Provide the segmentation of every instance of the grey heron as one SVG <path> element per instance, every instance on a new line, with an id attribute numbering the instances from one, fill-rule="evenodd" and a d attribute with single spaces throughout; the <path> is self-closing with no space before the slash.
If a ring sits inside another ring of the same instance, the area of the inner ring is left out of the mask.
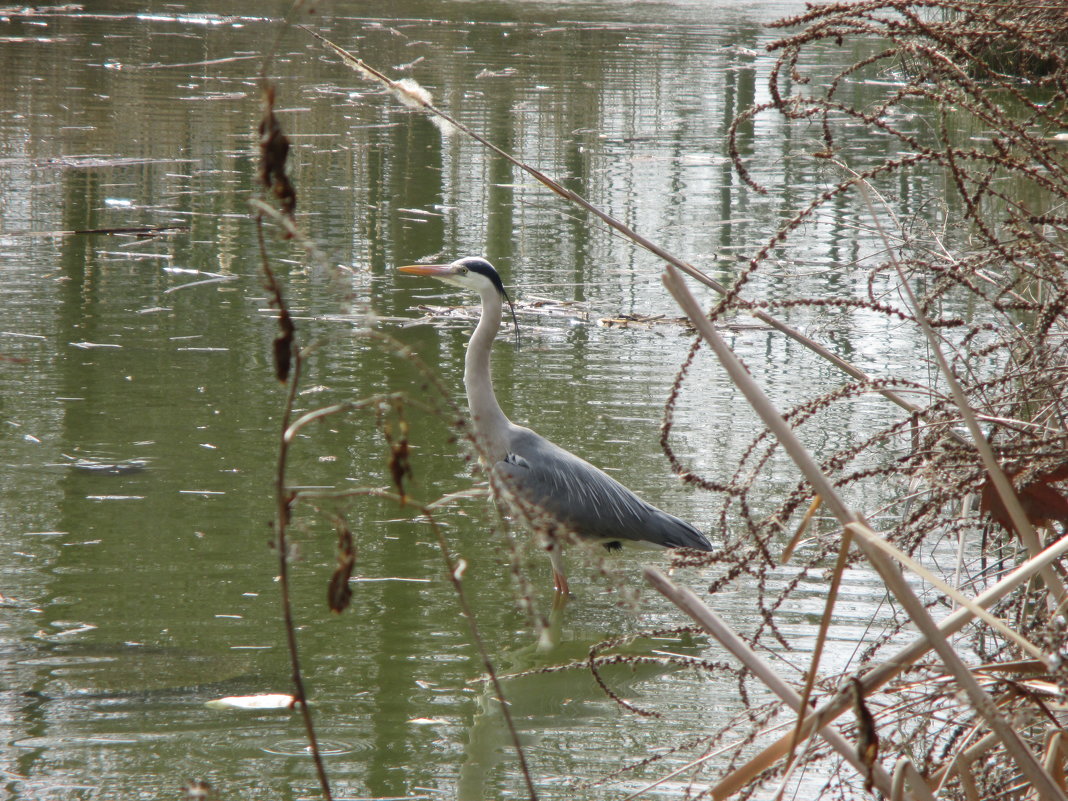
<path id="1" fill-rule="evenodd" d="M 464 381 L 476 444 L 496 486 L 504 485 L 552 526 L 560 525 L 576 536 L 602 543 L 611 551 L 625 543 L 657 548 L 686 548 L 709 551 L 713 548 L 703 534 L 691 525 L 647 503 L 603 471 L 525 427 L 512 423 L 503 412 L 493 390 L 490 357 L 492 344 L 500 328 L 504 301 L 511 303 L 496 269 L 482 257 L 465 257 L 448 264 L 399 266 L 401 273 L 431 277 L 480 294 L 482 312 L 466 351 Z M 559 538 L 551 535 L 545 544 L 552 564 L 556 591 L 563 596 L 569 595 Z"/>

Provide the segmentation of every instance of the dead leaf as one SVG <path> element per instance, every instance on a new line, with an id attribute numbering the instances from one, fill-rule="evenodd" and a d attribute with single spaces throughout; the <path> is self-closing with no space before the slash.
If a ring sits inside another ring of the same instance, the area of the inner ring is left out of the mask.
<path id="1" fill-rule="evenodd" d="M 1037 528 L 1047 526 L 1054 522 L 1068 524 L 1068 499 L 1053 485 L 1068 479 L 1068 461 L 1051 470 L 1039 474 L 1027 484 L 1016 488 L 1017 495 L 1024 513 L 1033 526 Z M 1010 533 L 1019 534 L 989 474 L 982 487 L 980 499 L 980 511 L 988 513 L 993 521 Z M 1022 472 L 1022 467 L 1005 471 L 1010 481 Z"/>
<path id="2" fill-rule="evenodd" d="M 410 448 L 408 436 L 409 429 L 406 420 L 403 416 L 401 404 L 397 403 L 393 405 L 397 416 L 395 424 L 388 420 L 384 421 L 382 425 L 383 433 L 390 448 L 390 454 L 388 460 L 388 467 L 394 484 L 403 503 L 406 498 L 405 481 L 411 479 L 413 475 L 410 458 Z"/>
<path id="3" fill-rule="evenodd" d="M 356 553 L 351 532 L 343 518 L 337 517 L 335 523 L 338 534 L 338 565 L 331 577 L 328 588 L 328 605 L 332 612 L 339 614 L 345 610 L 351 602 L 352 592 L 349 582 L 356 560 Z"/>
<path id="4" fill-rule="evenodd" d="M 865 791 L 870 793 L 872 789 L 874 770 L 877 763 L 879 747 L 879 740 L 873 715 L 867 707 L 864 700 L 863 687 L 858 678 L 854 677 L 850 680 L 853 697 L 854 711 L 857 722 L 857 756 L 866 767 L 865 786 Z"/>
<path id="5" fill-rule="evenodd" d="M 259 126 L 259 142 L 261 157 L 259 168 L 259 178 L 264 187 L 270 190 L 279 201 L 282 211 L 288 216 L 292 217 L 295 210 L 297 199 L 295 189 L 285 171 L 290 145 L 274 113 L 275 90 L 273 85 L 267 85 L 264 94 L 264 113 Z"/>

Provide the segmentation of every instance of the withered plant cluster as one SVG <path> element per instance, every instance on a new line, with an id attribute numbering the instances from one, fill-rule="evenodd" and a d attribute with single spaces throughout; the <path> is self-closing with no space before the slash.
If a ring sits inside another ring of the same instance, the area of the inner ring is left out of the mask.
<path id="1" fill-rule="evenodd" d="M 845 712 L 843 731 L 864 768 L 822 761 L 826 797 L 850 797 L 882 776 L 907 796 L 976 799 L 1008 797 L 1064 798 L 1068 691 L 1068 578 L 1058 556 L 1025 581 L 991 591 L 1013 569 L 1058 543 L 1068 531 L 1068 12 L 1064 2 L 869 2 L 825 4 L 777 25 L 792 32 L 769 46 L 780 55 L 769 79 L 771 101 L 740 114 L 731 129 L 730 149 L 738 174 L 757 192 L 775 191 L 760 184 L 737 147 L 738 132 L 760 115 L 776 115 L 814 135 L 811 153 L 833 177 L 748 262 L 709 316 L 712 322 L 740 314 L 774 317 L 806 309 L 816 317 L 829 311 L 886 318 L 906 339 L 928 342 L 929 376 L 870 374 L 838 360 L 842 383 L 782 411 L 784 426 L 804 439 L 807 423 L 833 418 L 861 398 L 882 397 L 891 422 L 817 459 L 785 497 L 769 497 L 772 456 L 790 448 L 773 425 L 756 435 L 734 469 L 719 475 L 696 475 L 670 449 L 676 401 L 689 382 L 689 366 L 709 337 L 699 338 L 673 389 L 665 419 L 663 444 L 678 473 L 724 498 L 717 532 L 721 551 L 678 561 L 716 568 L 711 591 L 743 585 L 761 610 L 760 626 L 744 635 L 751 647 L 791 648 L 778 623 L 803 582 L 834 571 L 824 624 L 832 618 L 836 583 L 845 565 L 875 567 L 889 553 L 898 571 L 952 545 L 944 587 L 921 573 L 929 590 L 913 610 L 882 574 L 898 614 L 877 628 L 846 675 L 818 669 L 818 650 L 805 679 L 826 721 Z M 842 270 L 866 270 L 866 292 L 766 301 L 754 279 L 784 263 L 801 228 L 843 202 L 866 208 L 879 254 Z M 738 751 L 712 796 L 776 786 L 786 772 L 835 753 L 825 742 L 787 739 L 767 748 L 762 732 L 791 705 L 785 699 L 779 716 L 753 705 L 748 730 L 758 757 Z M 892 192 L 917 178 L 944 189 L 942 229 L 919 228 L 892 215 Z M 863 53 L 849 68 L 810 80 L 821 51 L 846 46 Z M 860 163 L 850 140 L 859 131 L 876 132 L 888 143 L 881 155 Z M 995 620 L 946 621 L 962 599 L 981 598 Z M 848 87 L 862 82 L 886 87 L 882 96 L 859 107 Z M 901 642 L 920 628 L 921 612 L 943 628 L 902 651 Z M 822 500 L 832 517 L 810 522 Z M 824 493 L 851 499 L 836 510 Z"/>

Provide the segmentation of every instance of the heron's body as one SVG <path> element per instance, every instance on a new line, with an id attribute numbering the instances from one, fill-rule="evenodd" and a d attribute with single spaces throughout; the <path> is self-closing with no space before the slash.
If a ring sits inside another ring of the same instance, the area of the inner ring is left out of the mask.
<path id="1" fill-rule="evenodd" d="M 492 472 L 491 479 L 539 516 L 538 524 L 560 525 L 580 537 L 600 541 L 611 547 L 624 543 L 655 547 L 712 550 L 704 534 L 684 521 L 645 502 L 604 472 L 529 429 L 512 423 L 501 410 L 492 387 L 490 350 L 500 327 L 505 291 L 496 270 L 483 259 L 470 257 L 445 265 L 415 265 L 399 268 L 404 272 L 430 276 L 480 293 L 483 312 L 466 351 L 464 380 L 480 455 Z M 547 546 L 553 565 L 557 590 L 567 594 L 568 588 L 557 538 L 550 536 Z"/>
<path id="2" fill-rule="evenodd" d="M 690 524 L 647 503 L 623 485 L 594 466 L 528 429 L 513 425 L 509 437 L 509 453 L 494 464 L 494 469 L 535 507 L 581 536 L 608 543 L 623 542 L 653 547 L 711 549 L 705 537 Z"/>

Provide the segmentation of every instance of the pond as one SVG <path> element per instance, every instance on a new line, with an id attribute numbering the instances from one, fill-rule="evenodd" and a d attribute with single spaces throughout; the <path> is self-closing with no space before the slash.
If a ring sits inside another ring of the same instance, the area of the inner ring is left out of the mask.
<path id="1" fill-rule="evenodd" d="M 315 343 L 297 398 L 298 411 L 395 391 L 443 408 L 410 361 L 391 354 L 366 329 L 397 338 L 430 367 L 462 409 L 462 363 L 474 299 L 394 272 L 399 264 L 480 254 L 495 262 L 518 305 L 521 348 L 497 344 L 494 379 L 506 413 L 610 472 L 645 498 L 708 531 L 720 502 L 677 481 L 657 443 L 666 400 L 693 338 L 659 279 L 663 264 L 462 135 L 446 132 L 360 78 L 306 32 L 257 13 L 221 14 L 211 3 L 189 0 L 147 12 L 131 1 L 0 13 L 0 361 L 3 733 L 3 779 L 10 797 L 62 799 L 179 797 L 186 782 L 203 778 L 223 798 L 317 798 L 300 716 L 290 711 L 222 711 L 205 704 L 222 696 L 291 692 L 272 548 L 273 478 L 284 393 L 269 363 L 276 318 L 265 291 L 248 199 L 257 196 L 255 131 L 262 109 L 257 75 L 273 42 L 278 116 L 289 137 L 300 224 L 324 254 L 325 268 L 269 231 L 269 250 L 303 343 Z M 389 74 L 418 80 L 444 110 L 724 283 L 827 176 L 806 155 L 820 146 L 819 133 L 761 117 L 739 133 L 744 157 L 771 193 L 758 196 L 737 178 L 723 142 L 735 113 L 767 99 L 769 21 L 803 9 L 803 2 L 427 2 L 326 4 L 300 21 Z M 331 780 L 338 798 L 526 798 L 526 790 L 431 529 L 393 501 L 362 499 L 342 508 L 358 547 L 351 608 L 339 616 L 326 610 L 326 585 L 336 560 L 335 503 L 303 507 L 294 521 L 294 593 L 304 669 Z M 734 678 L 655 666 L 604 673 L 614 692 L 662 718 L 637 716 L 607 697 L 587 671 L 527 672 L 584 659 L 595 642 L 688 623 L 671 604 L 640 589 L 642 564 L 669 564 L 655 552 L 612 555 L 606 572 L 577 554 L 569 561 L 576 599 L 553 618 L 555 646 L 540 649 L 513 574 L 517 558 L 540 611 L 549 608 L 549 563 L 520 532 L 507 532 L 483 499 L 452 504 L 441 518 L 450 546 L 468 564 L 463 581 L 488 650 L 504 681 L 541 798 L 620 797 L 688 762 L 684 754 L 615 778 L 610 773 L 715 730 L 742 708 Z M 727 478 L 759 424 L 711 358 L 698 359 L 676 407 L 673 449 L 695 472 Z M 296 440 L 289 478 L 303 487 L 389 487 L 388 448 L 373 413 L 331 417 Z M 880 245 L 862 227 L 863 208 L 812 220 L 777 273 L 756 276 L 770 298 L 865 281 L 856 263 Z M 841 380 L 834 370 L 751 320 L 727 328 L 731 343 L 779 403 Z M 413 494 L 426 502 L 478 482 L 455 439 L 451 416 L 405 406 L 413 449 Z M 885 321 L 841 323 L 804 308 L 791 321 L 823 335 L 862 368 L 906 369 L 922 343 L 888 338 Z M 859 631 L 881 608 L 882 584 L 855 570 L 828 659 L 846 669 Z M 810 579 L 783 620 L 800 645 L 783 661 L 803 663 L 825 587 Z M 853 418 L 808 427 L 812 448 L 831 448 L 894 411 L 867 399 Z M 727 659 L 711 642 L 669 635 L 632 643 L 632 653 Z M 743 630 L 758 624 L 743 585 L 716 595 L 715 609 Z M 919 183 L 903 195 L 901 214 L 941 214 Z M 685 772 L 657 787 L 655 795 L 678 796 L 691 781 Z M 701 593 L 711 575 L 680 569 L 674 578 Z M 769 494 L 792 487 L 797 475 L 781 464 Z M 886 149 L 880 137 L 858 130 L 853 148 Z M 848 48 L 826 52 L 828 70 L 857 56 Z"/>

